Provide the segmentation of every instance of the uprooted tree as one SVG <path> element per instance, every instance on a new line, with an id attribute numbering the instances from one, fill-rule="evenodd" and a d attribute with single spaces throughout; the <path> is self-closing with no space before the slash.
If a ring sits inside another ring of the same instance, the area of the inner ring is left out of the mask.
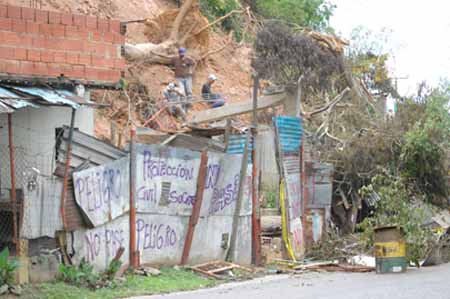
<path id="1" fill-rule="evenodd" d="M 386 118 L 384 112 L 384 101 L 386 94 L 375 93 L 387 85 L 386 92 L 394 94 L 389 78 L 382 78 L 383 85 L 371 83 L 367 89 L 363 82 L 375 83 L 382 82 L 373 80 L 377 74 L 372 72 L 372 68 L 355 68 L 361 63 L 367 64 L 367 59 L 372 57 L 369 50 L 349 58 L 336 38 L 297 28 L 292 28 L 276 23 L 267 23 L 259 33 L 255 45 L 255 60 L 253 64 L 259 76 L 295 91 L 300 78 L 302 112 L 304 116 L 304 132 L 309 143 L 313 144 L 322 161 L 333 163 L 335 167 L 333 190 L 332 213 L 333 221 L 343 234 L 358 230 L 357 222 L 368 216 L 374 220 L 366 223 L 380 225 L 392 224 L 397 220 L 404 221 L 398 224 L 416 228 L 410 231 L 408 242 L 412 242 L 412 249 L 424 248 L 425 241 L 429 235 L 422 227 L 421 218 L 404 216 L 427 204 L 447 206 L 448 187 L 444 179 L 449 168 L 448 159 L 450 140 L 449 136 L 450 118 L 448 111 L 450 102 L 449 83 L 425 95 L 421 95 L 421 100 L 411 99 L 400 99 L 398 112 L 395 118 Z M 405 186 L 401 198 L 396 197 L 404 209 L 397 208 L 382 209 L 384 205 L 392 201 L 391 195 L 400 197 L 397 186 Z M 424 251 L 419 250 L 411 255 L 419 259 Z M 369 206 L 367 197 L 380 201 Z M 347 87 L 353 92 L 344 94 Z M 381 181 L 384 185 L 375 184 Z"/>
<path id="2" fill-rule="evenodd" d="M 198 0 L 188 0 L 183 3 L 180 9 L 169 10 L 156 17 L 151 19 L 141 20 L 146 25 L 148 32 L 147 36 L 151 42 L 136 44 L 125 43 L 125 55 L 128 60 L 135 61 L 144 61 L 148 63 L 163 64 L 169 64 L 171 60 L 177 53 L 177 49 L 182 46 L 191 49 L 190 54 L 194 60 L 199 61 L 207 57 L 224 49 L 232 40 L 231 33 L 226 43 L 213 49 L 209 49 L 209 36 L 208 29 L 227 18 L 235 14 L 239 14 L 244 12 L 244 10 L 233 10 L 214 21 L 210 23 L 200 12 L 198 6 Z M 247 8 L 246 12 L 249 13 Z"/>

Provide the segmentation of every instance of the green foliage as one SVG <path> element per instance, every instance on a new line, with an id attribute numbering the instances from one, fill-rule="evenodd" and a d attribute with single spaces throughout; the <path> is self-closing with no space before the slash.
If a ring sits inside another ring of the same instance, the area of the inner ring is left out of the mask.
<path id="1" fill-rule="evenodd" d="M 352 73 L 356 76 L 362 79 L 366 86 L 375 94 L 379 93 L 385 95 L 391 95 L 398 98 L 399 96 L 393 81 L 390 75 L 387 63 L 389 59 L 392 55 L 393 49 L 388 48 L 391 32 L 385 29 L 375 33 L 363 27 L 357 27 L 352 31 L 350 39 L 350 45 L 346 52 L 347 59 L 352 68 Z"/>
<path id="2" fill-rule="evenodd" d="M 108 280 L 113 280 L 117 272 L 119 271 L 123 264 L 121 260 L 112 260 L 109 265 L 107 269 L 104 274 L 105 278 Z"/>
<path id="3" fill-rule="evenodd" d="M 10 259 L 9 255 L 9 251 L 6 247 L 1 253 L 0 251 L 0 286 L 3 286 L 5 284 L 9 285 L 13 284 L 14 280 L 14 275 L 15 271 L 19 266 L 19 265 L 16 259 Z"/>
<path id="4" fill-rule="evenodd" d="M 382 174 L 374 177 L 371 184 L 365 187 L 360 190 L 362 196 L 366 196 L 374 192 L 378 194 L 380 199 L 376 204 L 376 208 L 373 215 L 363 220 L 358 227 L 362 230 L 361 239 L 368 248 L 372 248 L 374 239 L 374 228 L 381 226 L 398 225 L 404 230 L 407 247 L 407 257 L 409 261 L 413 262 L 417 265 L 419 261 L 424 258 L 428 251 L 433 236 L 431 230 L 423 226 L 425 219 L 425 205 L 418 200 L 412 198 L 404 181 L 400 178 L 394 177 L 387 174 Z"/>
<path id="5" fill-rule="evenodd" d="M 163 268 L 160 275 L 156 277 L 151 277 L 131 275 L 126 276 L 124 282 L 117 285 L 113 288 L 110 287 L 97 289 L 92 289 L 80 286 L 80 287 L 62 282 L 40 284 L 38 285 L 28 285 L 24 287 L 24 291 L 21 297 L 23 299 L 39 299 L 43 298 L 52 299 L 77 299 L 81 298 L 88 299 L 106 299 L 127 298 L 135 296 L 139 296 L 188 290 L 214 286 L 217 282 L 213 280 L 202 277 L 191 271 L 180 270 L 176 270 L 172 268 Z"/>
<path id="6" fill-rule="evenodd" d="M 279 190 L 278 192 L 277 188 L 272 188 L 268 186 L 264 185 L 261 188 L 261 192 L 263 199 L 264 197 L 265 204 L 264 208 L 277 208 L 277 203 L 279 195 Z"/>
<path id="7" fill-rule="evenodd" d="M 271 0 L 256 0 L 257 6 L 257 11 L 264 17 L 270 19 L 277 19 L 304 27 L 310 28 L 314 30 L 323 31 L 329 29 L 329 20 L 336 6 L 324 0 L 279 0 L 275 1 Z"/>
<path id="8" fill-rule="evenodd" d="M 68 266 L 61 264 L 59 267 L 59 279 L 64 282 L 78 287 L 85 287 L 93 289 L 97 289 L 102 287 L 111 286 L 116 286 L 113 283 L 116 274 L 122 266 L 122 262 L 119 260 L 112 260 L 107 269 L 103 273 L 99 274 L 94 271 L 93 266 L 82 259 L 78 267 L 69 265 Z"/>
<path id="9" fill-rule="evenodd" d="M 446 199 L 448 196 L 448 187 L 446 177 L 449 165 L 447 159 L 448 152 L 450 148 L 450 116 L 448 109 L 450 102 L 449 84 L 445 84 L 433 91 L 426 99 L 423 117 L 417 121 L 413 127 L 406 133 L 405 139 L 400 158 L 401 162 L 401 172 L 402 176 L 416 184 L 420 191 L 424 193 L 432 203 L 441 205 L 446 204 Z"/>
<path id="10" fill-rule="evenodd" d="M 59 268 L 60 279 L 66 283 L 81 287 L 87 287 L 95 289 L 100 281 L 101 279 L 100 275 L 94 272 L 93 266 L 88 263 L 83 259 L 80 263 L 78 267 L 69 265 L 68 266 L 61 264 Z"/>
<path id="11" fill-rule="evenodd" d="M 216 19 L 225 15 L 233 10 L 238 10 L 242 8 L 237 0 L 200 0 L 200 8 L 203 14 L 208 18 L 210 22 Z M 221 21 L 221 26 L 223 30 L 228 31 L 233 31 L 235 39 L 239 42 L 243 37 L 242 18 L 239 14 L 235 14 Z"/>

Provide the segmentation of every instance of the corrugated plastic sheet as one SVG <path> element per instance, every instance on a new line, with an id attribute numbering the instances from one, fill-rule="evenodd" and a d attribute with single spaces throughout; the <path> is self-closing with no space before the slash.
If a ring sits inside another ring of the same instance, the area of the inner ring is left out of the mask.
<path id="1" fill-rule="evenodd" d="M 243 154 L 244 152 L 245 146 L 247 139 L 247 134 L 238 134 L 234 135 L 230 135 L 229 138 L 226 152 L 230 154 Z M 249 163 L 253 162 L 252 161 L 252 157 L 251 152 L 253 149 L 254 144 L 253 146 L 254 141 L 253 137 L 250 137 L 250 141 L 248 149 L 249 149 Z"/>
<path id="2" fill-rule="evenodd" d="M 284 153 L 292 153 L 299 152 L 301 144 L 301 139 L 303 132 L 302 124 L 301 119 L 297 117 L 285 116 L 278 116 L 273 119 L 274 124 L 276 127 L 279 138 L 280 139 L 281 147 Z"/>

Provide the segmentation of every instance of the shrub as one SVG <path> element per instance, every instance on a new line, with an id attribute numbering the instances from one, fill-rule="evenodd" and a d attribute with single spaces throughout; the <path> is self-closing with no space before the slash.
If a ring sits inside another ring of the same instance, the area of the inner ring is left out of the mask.
<path id="1" fill-rule="evenodd" d="M 200 8 L 202 12 L 210 21 L 214 21 L 216 19 L 225 15 L 233 10 L 237 10 L 241 9 L 241 7 L 237 0 L 200 0 Z M 228 31 L 233 31 L 235 39 L 239 41 L 243 38 L 242 18 L 239 14 L 235 14 L 221 21 L 221 26 L 223 30 Z"/>
<path id="2" fill-rule="evenodd" d="M 404 181 L 400 178 L 394 177 L 387 174 L 382 174 L 374 177 L 371 185 L 364 187 L 360 190 L 363 196 L 376 192 L 379 196 L 379 200 L 376 204 L 376 208 L 371 216 L 365 219 L 359 224 L 358 228 L 362 230 L 361 240 L 368 248 L 372 248 L 374 240 L 374 228 L 381 226 L 398 225 L 404 230 L 407 247 L 407 256 L 408 260 L 418 265 L 420 260 L 424 258 L 433 239 L 433 235 L 431 230 L 423 226 L 425 219 L 425 204 L 418 199 L 411 196 Z"/>
<path id="3" fill-rule="evenodd" d="M 6 284 L 11 286 L 14 282 L 14 275 L 15 271 L 19 266 L 19 265 L 16 259 L 10 259 L 9 255 L 9 251 L 6 247 L 0 254 L 0 286 L 2 286 Z"/>

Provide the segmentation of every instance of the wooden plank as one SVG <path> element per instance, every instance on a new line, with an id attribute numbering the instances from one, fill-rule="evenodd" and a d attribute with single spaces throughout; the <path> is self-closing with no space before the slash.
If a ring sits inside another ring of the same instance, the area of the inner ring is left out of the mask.
<path id="1" fill-rule="evenodd" d="M 227 105 L 220 107 L 197 112 L 195 113 L 189 123 L 198 124 L 208 122 L 216 121 L 228 118 L 234 116 L 242 114 L 251 112 L 254 110 L 253 103 L 253 99 L 247 101 L 234 104 Z M 259 98 L 256 109 L 259 110 L 275 106 L 282 103 L 286 98 L 286 93 L 281 93 L 277 94 L 263 96 Z"/>
<path id="2" fill-rule="evenodd" d="M 215 269 L 208 271 L 208 273 L 212 273 L 213 274 L 222 272 L 233 269 L 233 268 L 237 268 L 236 267 L 235 265 L 229 265 L 227 266 Z"/>
<path id="3" fill-rule="evenodd" d="M 185 240 L 184 245 L 181 261 L 180 265 L 184 265 L 187 263 L 189 256 L 196 225 L 197 225 L 200 215 L 200 211 L 203 199 L 203 195 L 205 187 L 206 180 L 206 176 L 208 157 L 207 151 L 203 149 L 201 156 L 200 168 L 198 176 L 196 196 L 192 213 L 189 220 L 188 229 Z"/>

